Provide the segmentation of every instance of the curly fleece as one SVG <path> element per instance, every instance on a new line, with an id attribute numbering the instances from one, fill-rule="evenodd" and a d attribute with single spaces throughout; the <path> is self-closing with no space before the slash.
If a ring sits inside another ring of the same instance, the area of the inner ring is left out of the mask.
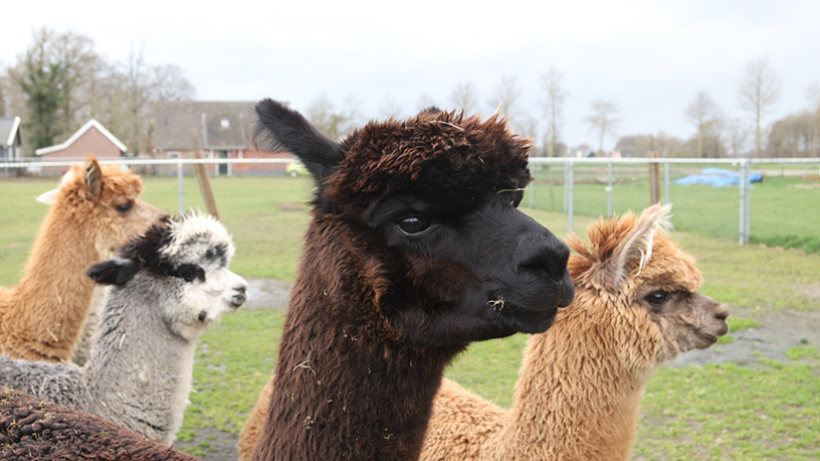
<path id="1" fill-rule="evenodd" d="M 22 392 L 0 388 L 0 459 L 7 461 L 39 460 L 46 461 L 80 461 L 85 460 L 108 461 L 197 461 L 194 457 L 176 451 L 103 419 L 35 398 Z"/>
<path id="2" fill-rule="evenodd" d="M 528 153 L 532 140 L 518 137 L 509 131 L 504 120 L 495 115 L 484 122 L 477 116 L 467 118 L 454 112 L 425 112 L 406 121 L 371 122 L 347 136 L 342 148 L 346 154 L 337 171 L 327 179 L 326 196 L 334 202 L 367 204 L 379 197 L 411 194 L 429 197 L 445 197 L 451 200 L 477 199 L 488 192 L 525 187 L 531 179 L 528 167 Z"/>

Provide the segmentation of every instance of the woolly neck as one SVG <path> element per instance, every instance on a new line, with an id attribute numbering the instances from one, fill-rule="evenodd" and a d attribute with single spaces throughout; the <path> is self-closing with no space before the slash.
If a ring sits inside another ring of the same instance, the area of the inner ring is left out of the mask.
<path id="1" fill-rule="evenodd" d="M 89 266 L 99 261 L 101 256 L 95 246 L 93 236 L 84 235 L 82 231 L 86 226 L 78 224 L 73 214 L 56 213 L 52 210 L 47 217 L 37 237 L 20 283 L 14 289 L 14 299 L 7 308 L 5 315 L 10 322 L 19 322 L 11 331 L 24 333 L 17 338 L 29 352 L 23 355 L 11 354 L 18 357 L 33 360 L 62 361 L 68 360 L 72 349 L 78 338 L 93 297 L 95 285 L 84 273 Z M 40 319 L 45 318 L 58 319 L 52 324 L 26 324 L 29 319 Z"/>
<path id="2" fill-rule="evenodd" d="M 181 425 L 191 386 L 193 362 L 195 353 L 195 341 L 186 340 L 171 330 L 162 315 L 160 305 L 168 296 L 161 293 L 163 280 L 144 273 L 136 275 L 125 287 L 113 287 L 101 318 L 98 333 L 94 336 L 90 359 L 83 369 L 85 385 L 95 397 L 85 410 L 114 421 L 128 428 L 167 445 L 172 442 Z"/>
<path id="3" fill-rule="evenodd" d="M 253 456 L 254 460 L 302 460 L 335 459 L 399 461 L 418 459 L 434 399 L 445 365 L 464 347 L 425 349 L 413 347 L 400 338 L 385 338 L 383 327 L 375 319 L 383 319 L 373 302 L 376 287 L 368 286 L 364 276 L 363 260 L 347 244 L 353 240 L 340 225 L 314 220 L 308 230 L 302 263 L 295 283 L 281 342 L 268 419 Z"/>
<path id="4" fill-rule="evenodd" d="M 555 324 L 548 332 L 532 336 L 528 342 L 524 360 L 516 386 L 513 406 L 501 419 L 502 430 L 492 435 L 484 445 L 481 460 L 521 459 L 606 460 L 628 459 L 633 441 L 643 389 L 656 367 L 629 369 L 626 361 L 616 356 L 624 348 L 617 343 L 625 341 L 623 337 L 636 334 L 627 324 L 620 328 L 596 323 L 583 309 L 583 303 L 589 301 L 580 292 L 573 306 L 559 314 Z M 621 335 L 620 339 L 612 337 L 612 333 Z"/>

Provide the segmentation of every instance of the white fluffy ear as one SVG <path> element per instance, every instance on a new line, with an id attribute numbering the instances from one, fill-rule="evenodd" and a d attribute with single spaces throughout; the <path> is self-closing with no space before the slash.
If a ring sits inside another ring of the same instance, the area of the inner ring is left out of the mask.
<path id="1" fill-rule="evenodd" d="M 669 227 L 669 221 L 671 205 L 663 206 L 656 204 L 643 211 L 634 229 L 618 246 L 613 252 L 610 258 L 607 272 L 612 286 L 617 287 L 627 278 L 639 274 L 651 259 L 654 236 L 660 226 Z M 633 273 L 633 267 L 638 270 Z"/>
<path id="2" fill-rule="evenodd" d="M 54 189 L 44 193 L 37 197 L 37 201 L 44 204 L 48 205 L 52 205 L 56 202 L 56 198 L 59 191 L 59 189 Z"/>

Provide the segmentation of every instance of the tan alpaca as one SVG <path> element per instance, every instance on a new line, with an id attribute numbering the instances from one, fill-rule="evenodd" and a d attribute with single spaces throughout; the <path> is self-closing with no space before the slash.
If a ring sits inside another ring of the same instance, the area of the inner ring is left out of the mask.
<path id="1" fill-rule="evenodd" d="M 660 364 L 694 348 L 707 348 L 728 331 L 726 307 L 697 292 L 702 278 L 691 256 L 679 249 L 663 230 L 669 208 L 656 206 L 645 210 L 639 219 L 630 212 L 620 219 L 598 221 L 589 227 L 589 246 L 573 235 L 568 243 L 579 254 L 571 256 L 568 266 L 577 290 L 574 304 L 559 311 L 554 325 L 545 333 L 534 335 L 528 342 L 512 409 L 506 411 L 446 379 L 438 392 L 421 457 L 423 461 L 452 460 L 629 460 L 643 388 Z M 272 385 L 267 383 L 240 434 L 239 459 L 247 461 L 262 427 Z"/>
<path id="2" fill-rule="evenodd" d="M 707 348 L 728 331 L 726 307 L 697 291 L 702 279 L 693 258 L 679 249 L 663 230 L 669 208 L 656 205 L 644 211 L 639 218 L 629 213 L 620 219 L 600 220 L 589 227 L 589 246 L 575 236 L 570 237 L 568 244 L 579 254 L 571 257 L 568 265 L 576 286 L 576 298 L 571 306 L 559 312 L 553 327 L 545 333 L 533 336 L 528 342 L 512 408 L 506 412 L 448 381 L 443 384 L 437 397 L 421 460 L 628 460 L 633 444 L 641 398 L 647 381 L 662 363 L 694 348 Z"/>
<path id="3" fill-rule="evenodd" d="M 16 287 L 9 289 L 0 288 L 0 353 L 16 358 L 32 360 L 63 361 L 68 360 L 86 319 L 96 284 L 83 273 L 88 267 L 110 257 L 127 239 L 144 231 L 152 224 L 167 216 L 164 212 L 138 199 L 143 187 L 138 176 L 115 165 L 101 167 L 94 157 L 90 156 L 84 166 L 75 165 L 64 177 L 60 186 L 53 196 L 53 204 L 36 239 L 22 279 Z"/>

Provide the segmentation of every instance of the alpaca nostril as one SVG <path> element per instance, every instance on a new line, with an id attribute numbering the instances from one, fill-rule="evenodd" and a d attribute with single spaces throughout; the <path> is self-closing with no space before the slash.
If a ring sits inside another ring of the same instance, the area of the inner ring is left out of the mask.
<path id="1" fill-rule="evenodd" d="M 241 291 L 237 288 L 237 294 L 235 294 L 232 298 L 232 303 L 235 307 L 239 307 L 247 301 L 248 297 L 245 291 L 244 286 Z"/>
<path id="2" fill-rule="evenodd" d="M 575 288 L 574 284 L 571 279 L 568 271 L 565 271 L 565 276 L 564 281 L 561 292 L 562 296 L 557 307 L 562 308 L 567 307 L 571 305 L 574 299 L 575 293 Z"/>
<path id="3" fill-rule="evenodd" d="M 242 285 L 239 286 L 234 288 L 234 290 L 242 294 L 245 294 L 247 291 L 247 287 L 248 286 Z"/>
<path id="4" fill-rule="evenodd" d="M 555 281 L 560 282 L 564 279 L 568 260 L 570 254 L 568 249 L 564 244 L 559 245 L 549 245 L 539 248 L 535 254 L 519 265 L 519 268 L 536 272 L 540 272 L 545 274 Z"/>
<path id="5" fill-rule="evenodd" d="M 727 311 L 721 311 L 716 313 L 715 312 L 714 317 L 717 319 L 722 321 L 726 321 L 729 315 L 729 312 Z"/>

